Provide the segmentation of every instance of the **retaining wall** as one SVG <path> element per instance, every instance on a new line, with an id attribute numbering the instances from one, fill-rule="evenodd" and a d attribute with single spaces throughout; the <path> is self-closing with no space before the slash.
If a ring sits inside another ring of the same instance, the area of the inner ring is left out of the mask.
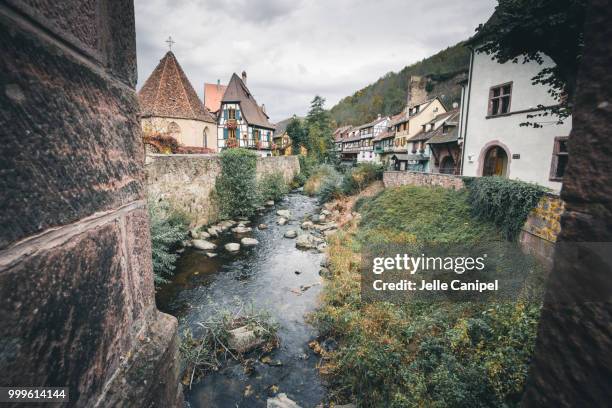
<path id="1" fill-rule="evenodd" d="M 186 214 L 194 225 L 202 225 L 217 221 L 219 215 L 219 210 L 214 195 L 216 179 L 221 173 L 221 163 L 218 155 L 176 154 L 172 155 L 156 154 L 147 155 L 146 163 L 147 185 L 149 196 L 158 199 L 160 198 L 169 202 L 172 207 Z M 296 156 L 274 156 L 257 158 L 256 178 L 260 179 L 263 175 L 275 172 L 281 172 L 288 184 L 300 170 L 299 161 Z"/>

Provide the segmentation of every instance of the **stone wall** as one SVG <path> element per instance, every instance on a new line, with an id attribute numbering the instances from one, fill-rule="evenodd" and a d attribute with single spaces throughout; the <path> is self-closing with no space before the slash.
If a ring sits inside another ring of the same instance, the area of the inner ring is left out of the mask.
<path id="1" fill-rule="evenodd" d="M 522 229 L 519 240 L 523 248 L 540 260 L 545 267 L 549 270 L 552 268 L 554 251 L 556 241 L 561 228 L 560 221 L 564 208 L 564 203 L 557 194 L 546 193 L 540 200 L 538 204 L 530 213 Z"/>
<path id="2" fill-rule="evenodd" d="M 560 220 L 564 207 L 563 202 L 557 194 L 547 193 L 541 199 L 537 206 L 531 212 L 522 229 L 519 240 L 524 250 L 538 258 L 546 269 L 551 269 L 556 239 L 560 229 Z M 436 186 L 457 190 L 463 188 L 464 184 L 461 176 L 441 174 L 404 171 L 385 171 L 383 177 L 384 187 L 395 187 L 403 185 Z"/>
<path id="3" fill-rule="evenodd" d="M 463 188 L 464 186 L 463 180 L 458 176 L 435 173 L 428 173 L 408 171 L 385 171 L 383 177 L 383 182 L 386 187 L 395 187 L 403 185 L 432 186 L 440 186 L 445 188 L 449 188 L 457 190 Z"/>
<path id="4" fill-rule="evenodd" d="M 220 158 L 216 155 L 187 155 L 177 154 L 173 155 L 153 154 L 147 156 L 146 168 L 148 193 L 151 198 L 167 200 L 172 207 L 186 214 L 191 221 L 193 225 L 202 225 L 214 222 L 218 219 L 219 210 L 215 202 L 214 191 L 217 176 L 221 174 L 221 167 Z M 274 157 L 258 157 L 256 175 L 259 180 L 263 175 L 281 171 L 287 183 L 291 182 L 293 178 L 300 170 L 298 157 L 294 156 L 278 156 Z"/>
<path id="5" fill-rule="evenodd" d="M 0 124 L 4 141 L 0 145 L 0 226 L 0 385 L 5 386 L 68 386 L 71 406 L 181 406 L 182 396 L 178 379 L 176 319 L 157 311 L 155 304 L 148 217 L 146 209 L 143 147 L 137 113 L 134 11 L 131 0 L 48 1 L 10 0 L 0 4 L 0 73 Z"/>

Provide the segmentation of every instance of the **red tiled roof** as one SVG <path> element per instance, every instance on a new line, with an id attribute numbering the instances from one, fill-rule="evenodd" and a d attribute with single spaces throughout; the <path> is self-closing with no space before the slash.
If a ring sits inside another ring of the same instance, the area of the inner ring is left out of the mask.
<path id="1" fill-rule="evenodd" d="M 205 83 L 204 86 L 204 103 L 206 108 L 213 112 L 217 112 L 220 108 L 221 101 L 227 87 L 226 85 Z"/>
<path id="2" fill-rule="evenodd" d="M 145 82 L 138 94 L 140 103 L 141 115 L 145 117 L 157 116 L 200 120 L 210 122 L 217 122 L 200 100 L 173 53 L 169 50 Z"/>

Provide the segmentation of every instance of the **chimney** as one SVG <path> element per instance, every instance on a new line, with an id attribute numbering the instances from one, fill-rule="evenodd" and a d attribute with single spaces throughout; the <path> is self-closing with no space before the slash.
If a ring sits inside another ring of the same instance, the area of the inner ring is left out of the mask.
<path id="1" fill-rule="evenodd" d="M 427 83 L 427 78 L 423 78 L 419 76 L 411 76 L 409 80 L 407 96 L 407 108 L 411 108 L 417 105 L 421 104 L 427 100 L 427 92 L 425 88 Z"/>
<path id="2" fill-rule="evenodd" d="M 262 103 L 261 108 L 264 113 L 266 113 L 266 111 L 265 104 L 263 104 Z"/>
<path id="3" fill-rule="evenodd" d="M 217 90 L 219 90 L 220 86 L 220 79 L 217 79 Z"/>
<path id="4" fill-rule="evenodd" d="M 247 81 L 247 75 L 246 71 L 243 71 L 241 75 L 242 76 L 242 80 L 246 85 Z"/>

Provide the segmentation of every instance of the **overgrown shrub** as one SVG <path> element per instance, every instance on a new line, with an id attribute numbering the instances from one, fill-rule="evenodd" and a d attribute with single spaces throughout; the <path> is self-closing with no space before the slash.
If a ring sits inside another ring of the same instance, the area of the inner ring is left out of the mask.
<path id="1" fill-rule="evenodd" d="M 344 179 L 342 185 L 342 193 L 346 195 L 351 195 L 361 191 L 376 180 L 381 180 L 383 175 L 383 166 L 375 163 L 360 163 L 354 168 L 349 168 L 344 175 Z"/>
<path id="2" fill-rule="evenodd" d="M 300 172 L 306 180 L 311 176 L 312 172 L 318 167 L 318 163 L 314 157 L 310 156 L 300 155 L 298 156 L 300 167 Z"/>
<path id="3" fill-rule="evenodd" d="M 167 280 L 173 273 L 178 255 L 173 251 L 179 242 L 186 238 L 188 223 L 185 218 L 176 212 L 171 210 L 169 206 L 166 202 L 161 202 L 154 199 L 149 199 L 148 206 L 152 247 L 152 255 L 154 278 L 155 284 L 161 284 L 167 282 Z"/>
<path id="4" fill-rule="evenodd" d="M 288 187 L 284 180 L 283 174 L 279 172 L 275 172 L 273 173 L 264 175 L 259 182 L 259 195 L 262 200 L 272 200 L 277 201 L 281 199 L 284 195 L 288 193 Z"/>
<path id="5" fill-rule="evenodd" d="M 304 186 L 307 180 L 307 178 L 304 173 L 301 172 L 297 174 L 294 177 L 292 184 L 295 188 Z"/>
<path id="6" fill-rule="evenodd" d="M 304 192 L 311 196 L 317 196 L 320 202 L 323 203 L 339 196 L 342 192 L 342 188 L 343 176 L 333 166 L 324 164 L 312 169 L 310 176 L 304 186 Z"/>
<path id="7" fill-rule="evenodd" d="M 495 176 L 496 177 L 464 178 L 464 182 L 469 193 L 469 199 L 473 214 L 483 219 L 491 221 L 501 228 L 506 238 L 510 240 L 516 240 L 530 212 L 538 203 L 545 191 L 543 187 L 530 183 Z"/>
<path id="8" fill-rule="evenodd" d="M 257 154 L 249 150 L 240 148 L 226 149 L 219 155 L 221 160 L 221 174 L 217 177 L 216 184 L 216 192 L 221 216 L 230 218 L 243 216 L 248 218 L 254 214 L 259 201 L 256 177 L 256 172 Z"/>

